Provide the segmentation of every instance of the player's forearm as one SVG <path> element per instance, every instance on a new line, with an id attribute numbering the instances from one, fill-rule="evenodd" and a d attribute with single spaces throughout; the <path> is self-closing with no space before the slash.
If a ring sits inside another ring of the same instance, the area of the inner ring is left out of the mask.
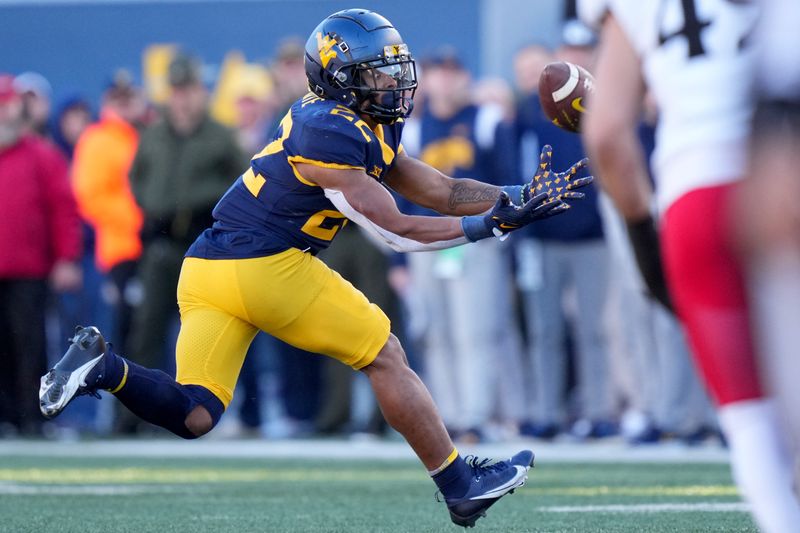
<path id="1" fill-rule="evenodd" d="M 391 222 L 386 220 L 372 220 L 365 216 L 353 218 L 358 224 L 384 242 L 395 251 L 401 252 L 431 251 L 455 247 L 469 242 L 464 234 L 460 218 L 443 217 L 408 216 L 402 215 L 396 220 Z"/>
<path id="2" fill-rule="evenodd" d="M 638 222 L 650 216 L 650 210 L 652 190 L 648 177 L 643 151 L 634 131 L 626 129 L 615 133 L 587 130 L 585 137 L 587 150 L 592 161 L 600 184 L 627 222 Z"/>
<path id="3" fill-rule="evenodd" d="M 389 228 L 402 237 L 425 244 L 442 241 L 447 241 L 464 237 L 460 218 L 452 217 L 418 216 L 403 215 L 394 225 L 393 228 Z"/>
<path id="4" fill-rule="evenodd" d="M 396 251 L 405 252 L 435 250 L 453 247 L 468 242 L 461 227 L 461 218 L 410 216 L 401 214 L 393 204 L 377 201 L 381 197 L 373 197 L 373 201 L 367 201 L 356 195 L 351 202 L 343 192 L 332 189 L 326 189 L 325 194 L 339 211 L 377 238 Z"/>
<path id="5" fill-rule="evenodd" d="M 469 179 L 459 179 L 445 178 L 447 185 L 440 200 L 441 209 L 436 209 L 440 213 L 453 216 L 461 216 L 481 214 L 489 210 L 495 203 L 501 191 L 500 187 Z"/>
<path id="6" fill-rule="evenodd" d="M 591 101 L 592 112 L 587 114 L 583 130 L 583 139 L 599 182 L 628 223 L 638 222 L 650 216 L 651 185 L 648 177 L 644 153 L 636 131 L 641 114 L 645 88 L 638 56 L 615 17 L 610 13 L 603 25 L 601 44 L 597 60 L 595 92 Z"/>
<path id="7" fill-rule="evenodd" d="M 650 211 L 651 189 L 644 159 L 644 153 L 637 137 L 632 129 L 624 129 L 616 135 L 596 136 L 590 128 L 585 136 L 587 149 L 594 160 L 601 184 L 625 219 L 628 235 L 637 265 L 650 294 L 668 309 L 673 309 L 666 283 L 661 255 L 657 228 Z"/>
<path id="8" fill-rule="evenodd" d="M 501 188 L 471 179 L 453 179 L 421 161 L 411 157 L 404 156 L 398 158 L 398 162 L 388 177 L 386 183 L 397 192 L 415 204 L 434 210 L 442 214 L 453 216 L 462 216 L 479 214 L 491 209 L 498 197 Z"/>

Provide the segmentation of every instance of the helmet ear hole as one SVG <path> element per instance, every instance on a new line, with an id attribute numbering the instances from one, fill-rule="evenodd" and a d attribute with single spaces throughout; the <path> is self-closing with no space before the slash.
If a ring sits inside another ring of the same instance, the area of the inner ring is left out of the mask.
<path id="1" fill-rule="evenodd" d="M 319 74 L 320 79 L 322 83 L 317 83 L 317 87 L 324 88 L 325 87 L 338 88 L 342 86 L 335 75 L 330 71 L 326 69 L 320 69 Z"/>

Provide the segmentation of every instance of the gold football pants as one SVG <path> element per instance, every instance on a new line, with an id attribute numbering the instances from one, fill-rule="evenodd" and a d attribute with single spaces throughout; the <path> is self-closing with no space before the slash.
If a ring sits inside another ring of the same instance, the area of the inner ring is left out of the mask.
<path id="1" fill-rule="evenodd" d="M 226 407 L 230 403 L 238 376 L 249 346 L 259 329 L 300 349 L 330 356 L 356 369 L 361 369 L 372 362 L 388 339 L 391 323 L 384 313 L 351 284 L 317 258 L 296 248 L 270 256 L 248 259 L 204 259 L 188 257 L 183 263 L 177 292 L 181 318 L 181 327 L 176 348 L 177 382 L 200 385 L 214 393 Z"/>

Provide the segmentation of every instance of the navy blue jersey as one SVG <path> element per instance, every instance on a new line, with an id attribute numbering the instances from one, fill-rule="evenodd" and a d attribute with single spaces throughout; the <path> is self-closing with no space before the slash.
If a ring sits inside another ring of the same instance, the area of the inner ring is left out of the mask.
<path id="1" fill-rule="evenodd" d="M 397 153 L 403 150 L 400 141 L 403 124 L 402 119 L 392 125 L 377 125 L 374 131 L 351 110 L 333 101 L 308 94 L 293 105 L 280 123 L 273 141 L 252 158 L 250 168 L 232 185 L 213 210 L 214 221 L 212 228 L 206 230 L 189 249 L 187 256 L 214 259 L 250 258 L 270 255 L 292 248 L 307 250 L 314 254 L 327 247 L 347 220 L 324 195 L 323 189 L 304 178 L 296 168 L 298 162 L 330 168 L 347 169 L 362 169 L 380 183 L 392 167 Z"/>

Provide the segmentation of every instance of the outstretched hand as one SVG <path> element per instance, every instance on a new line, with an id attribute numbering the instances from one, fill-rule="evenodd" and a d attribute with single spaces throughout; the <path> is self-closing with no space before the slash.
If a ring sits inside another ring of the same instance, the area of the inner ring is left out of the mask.
<path id="1" fill-rule="evenodd" d="M 501 192 L 495 205 L 487 216 L 487 223 L 491 225 L 493 235 L 501 237 L 534 221 L 556 215 L 568 209 L 569 205 L 557 199 L 553 200 L 545 193 L 536 194 L 521 206 L 515 205 L 506 192 Z"/>
<path id="2" fill-rule="evenodd" d="M 582 199 L 585 195 L 581 192 L 577 192 L 577 189 L 584 187 L 591 183 L 594 179 L 592 175 L 581 175 L 588 171 L 588 157 L 577 162 L 564 172 L 555 172 L 551 169 L 552 149 L 551 145 L 546 145 L 541 149 L 539 164 L 536 172 L 531 181 L 523 187 L 522 196 L 523 202 L 538 194 L 546 193 L 550 199 L 560 200 L 571 199 Z"/>
<path id="3" fill-rule="evenodd" d="M 506 191 L 502 191 L 492 209 L 487 215 L 470 216 L 462 218 L 462 227 L 468 240 L 474 241 L 494 235 L 503 239 L 510 233 L 534 221 L 556 215 L 568 209 L 569 205 L 560 200 L 551 198 L 545 193 L 536 194 L 522 205 L 515 205 Z"/>
<path id="4" fill-rule="evenodd" d="M 550 217 L 564 212 L 571 207 L 565 200 L 583 199 L 585 194 L 576 190 L 591 184 L 594 178 L 590 175 L 583 175 L 588 168 L 588 159 L 582 159 L 563 172 L 553 172 L 551 168 L 552 148 L 549 144 L 542 148 L 538 169 L 532 180 L 523 186 L 508 186 L 504 188 L 491 211 L 485 215 L 462 217 L 462 228 L 467 239 L 473 242 L 493 235 L 503 239 L 510 233 L 534 221 Z M 511 194 L 518 199 L 519 205 L 512 199 Z"/>

